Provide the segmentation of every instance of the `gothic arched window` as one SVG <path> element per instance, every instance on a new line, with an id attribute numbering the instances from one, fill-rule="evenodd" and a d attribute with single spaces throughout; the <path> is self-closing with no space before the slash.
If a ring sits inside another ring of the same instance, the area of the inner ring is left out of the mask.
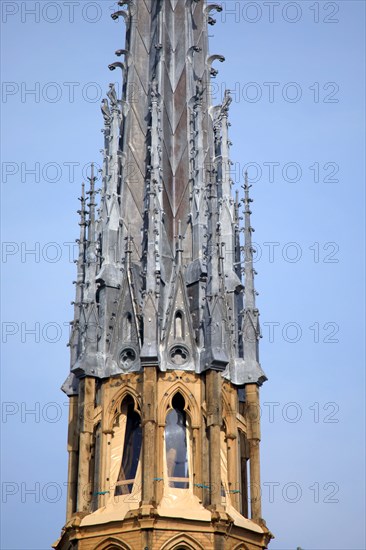
<path id="1" fill-rule="evenodd" d="M 126 313 L 123 319 L 123 341 L 127 342 L 131 340 L 132 334 L 132 316 L 130 312 L 129 312 L 127 313 Z"/>
<path id="2" fill-rule="evenodd" d="M 122 422 L 125 422 L 125 430 L 122 457 L 122 461 L 115 489 L 115 496 L 131 493 L 133 488 L 133 484 L 135 479 L 140 456 L 142 440 L 141 416 L 136 412 L 133 400 L 129 395 L 123 400 L 121 410 Z"/>
<path id="3" fill-rule="evenodd" d="M 250 485 L 248 472 L 249 468 L 250 456 L 250 452 L 249 443 L 245 434 L 240 429 L 238 432 L 238 454 L 240 462 L 239 465 L 241 493 L 241 507 L 240 511 L 243 516 L 247 518 L 249 517 L 249 510 L 248 505 L 249 499 L 248 490 Z"/>
<path id="4" fill-rule="evenodd" d="M 183 340 L 185 336 L 184 315 L 181 311 L 177 311 L 175 314 L 174 325 L 174 335 L 175 339 L 179 339 Z"/>
<path id="5" fill-rule="evenodd" d="M 184 399 L 179 392 L 173 397 L 172 404 L 173 409 L 169 411 L 166 418 L 165 435 L 166 456 L 167 470 L 169 486 L 174 488 L 185 489 L 189 488 L 189 470 L 188 461 L 187 432 L 187 422 L 186 413 L 184 409 L 185 405 Z"/>

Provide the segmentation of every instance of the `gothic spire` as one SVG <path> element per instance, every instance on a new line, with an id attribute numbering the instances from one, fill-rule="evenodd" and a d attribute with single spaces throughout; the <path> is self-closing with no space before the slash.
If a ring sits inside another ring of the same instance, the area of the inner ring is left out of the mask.
<path id="1" fill-rule="evenodd" d="M 261 522 L 260 501 L 250 490 L 253 522 L 247 518 L 249 481 L 246 463 L 250 457 L 250 488 L 260 487 L 258 444 L 260 438 L 259 425 L 249 412 L 258 409 L 258 386 L 266 379 L 258 361 L 259 315 L 255 300 L 252 234 L 248 174 L 243 185 L 244 226 L 241 230 L 240 201 L 232 196 L 229 124 L 230 91 L 226 90 L 220 105 L 212 106 L 211 79 L 217 75 L 216 62 L 223 63 L 223 55 L 209 53 L 207 25 L 216 23 L 210 14 L 221 6 L 201 0 L 121 0 L 112 16 L 117 26 L 126 21 L 126 44 L 116 44 L 116 60 L 108 66 L 121 81 L 122 86 L 111 85 L 101 105 L 104 139 L 101 200 L 97 201 L 95 166 L 91 164 L 90 189 L 81 196 L 79 254 L 70 374 L 63 388 L 70 397 L 68 522 L 57 548 L 68 548 L 70 539 L 82 550 L 98 538 L 99 544 L 114 544 L 109 534 L 113 533 L 130 548 L 199 547 L 195 537 L 212 548 L 218 546 L 225 530 L 230 548 L 242 543 L 258 548 L 267 548 L 268 531 Z M 176 531 L 179 524 L 193 535 L 184 540 Z M 244 289 L 241 264 L 241 236 L 244 241 Z"/>
<path id="2" fill-rule="evenodd" d="M 135 349 L 134 369 L 154 364 L 164 371 L 170 368 L 168 327 L 174 324 L 171 316 L 177 299 L 181 300 L 182 313 L 192 326 L 191 357 L 198 357 L 193 366 L 198 374 L 210 368 L 222 371 L 233 383 L 240 385 L 247 382 L 245 360 L 252 370 L 259 361 L 250 338 L 243 344 L 247 330 L 253 332 L 255 343 L 259 333 L 258 315 L 255 304 L 251 251 L 245 263 L 245 308 L 243 304 L 240 258 L 239 209 L 231 194 L 229 121 L 230 91 L 226 90 L 221 104 L 212 107 L 210 79 L 217 73 L 212 64 L 225 61 L 222 55 L 209 53 L 207 23 L 213 11 L 219 11 L 220 6 L 201 1 L 141 0 L 120 3 L 120 9 L 111 16 L 117 21 L 122 18 L 127 22 L 126 43 L 117 45 L 116 56 L 124 60 L 110 63 L 110 69 L 122 68 L 121 94 L 112 83 L 101 106 L 104 123 L 104 140 L 100 220 L 95 219 L 96 198 L 94 164 L 91 173 L 85 241 L 83 272 L 84 282 L 82 302 L 86 304 L 80 322 L 82 333 L 94 329 L 93 339 L 84 337 L 85 345 L 73 362 L 78 373 L 91 373 L 92 359 L 84 359 L 90 351 L 96 354 L 98 365 L 93 374 L 100 376 L 115 376 L 120 372 L 118 344 L 122 333 L 117 321 L 124 307 L 130 308 L 134 326 L 139 327 L 141 347 Z M 251 238 L 246 177 L 245 192 L 245 241 Z M 125 300 L 126 287 L 131 300 Z"/>
<path id="3" fill-rule="evenodd" d="M 258 344 L 260 339 L 259 312 L 256 306 L 256 294 L 254 283 L 254 278 L 255 272 L 253 260 L 253 254 L 254 250 L 252 242 L 252 233 L 255 231 L 251 225 L 251 214 L 250 205 L 253 201 L 249 195 L 250 188 L 247 171 L 246 170 L 244 184 L 242 187 L 244 191 L 243 206 L 244 204 L 244 285 L 245 283 L 244 298 L 243 323 L 242 325 L 244 354 L 244 358 L 247 381 L 253 383 L 257 382 L 262 383 L 266 378 L 260 367 L 259 362 Z"/>

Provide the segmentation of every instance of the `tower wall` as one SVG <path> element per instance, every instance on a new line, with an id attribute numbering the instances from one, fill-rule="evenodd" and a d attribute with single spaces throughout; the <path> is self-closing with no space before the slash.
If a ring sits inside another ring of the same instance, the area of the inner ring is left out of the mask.
<path id="1" fill-rule="evenodd" d="M 163 373 L 152 367 L 143 372 L 114 377 L 97 384 L 91 378 L 82 380 L 79 396 L 78 413 L 79 425 L 75 428 L 75 415 L 70 413 L 70 432 L 79 443 L 79 451 L 70 446 L 70 457 L 76 452 L 78 456 L 78 475 L 70 475 L 70 486 L 76 478 L 76 486 L 69 487 L 68 506 L 68 520 L 63 536 L 55 548 L 62 550 L 73 540 L 79 550 L 110 548 L 118 541 L 122 544 L 121 548 L 150 549 L 177 548 L 191 539 L 192 548 L 218 549 L 225 548 L 265 548 L 271 534 L 258 514 L 259 465 L 256 450 L 259 440 L 258 393 L 255 386 L 247 389 L 247 401 L 239 401 L 237 388 L 230 382 L 217 377 L 221 384 L 217 389 L 209 371 L 204 376 L 178 370 Z M 166 420 L 174 398 L 178 393 L 183 397 L 187 420 L 188 488 L 173 488 L 167 471 Z M 142 429 L 142 445 L 139 463 L 130 491 L 117 496 L 118 476 L 123 458 L 122 434 L 127 423 L 123 410 L 123 404 L 128 398 L 133 402 L 133 407 L 140 416 Z M 253 521 L 245 517 L 250 508 Z M 70 409 L 75 411 L 76 406 L 73 398 Z M 253 499 L 247 501 L 249 490 Z M 218 427 L 218 435 L 212 428 Z"/>

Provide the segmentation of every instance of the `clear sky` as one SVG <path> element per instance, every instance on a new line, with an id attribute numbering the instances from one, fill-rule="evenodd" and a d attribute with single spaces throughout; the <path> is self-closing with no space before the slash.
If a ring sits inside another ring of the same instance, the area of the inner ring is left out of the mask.
<path id="1" fill-rule="evenodd" d="M 263 515 L 276 537 L 270 546 L 274 550 L 362 550 L 366 549 L 364 518 L 364 417 L 364 245 L 365 1 L 238 2 L 222 1 L 224 9 L 211 29 L 211 53 L 220 53 L 227 57 L 211 87 L 217 103 L 226 87 L 232 90 L 231 127 L 233 178 L 237 186 L 246 165 L 253 183 L 253 224 L 255 228 L 257 285 L 262 328 L 261 363 L 269 379 L 262 388 L 262 483 Z M 98 105 L 110 82 L 121 77 L 106 67 L 115 60 L 114 51 L 124 47 L 124 27 L 110 18 L 114 2 L 13 2 L 1 1 L 2 15 L 2 166 L 2 373 L 2 530 L 0 547 L 4 550 L 45 550 L 56 540 L 64 523 L 67 467 L 67 398 L 58 390 L 69 370 L 68 323 L 73 314 L 75 267 L 72 261 L 73 240 L 78 237 L 78 200 L 84 167 L 91 161 L 100 162 L 102 117 Z"/>

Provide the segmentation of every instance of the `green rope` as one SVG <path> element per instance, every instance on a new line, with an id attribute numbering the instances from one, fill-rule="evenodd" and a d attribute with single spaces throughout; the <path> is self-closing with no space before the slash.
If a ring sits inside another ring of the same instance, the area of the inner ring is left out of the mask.
<path id="1" fill-rule="evenodd" d="M 199 488 L 210 489 L 210 486 L 209 486 L 202 484 L 198 484 L 196 483 L 193 485 Z"/>
<path id="2" fill-rule="evenodd" d="M 102 491 L 100 492 L 94 492 L 93 495 L 103 495 L 108 494 L 111 492 L 109 491 Z"/>
<path id="3" fill-rule="evenodd" d="M 153 478 L 154 481 L 161 481 L 164 479 L 162 478 Z"/>

